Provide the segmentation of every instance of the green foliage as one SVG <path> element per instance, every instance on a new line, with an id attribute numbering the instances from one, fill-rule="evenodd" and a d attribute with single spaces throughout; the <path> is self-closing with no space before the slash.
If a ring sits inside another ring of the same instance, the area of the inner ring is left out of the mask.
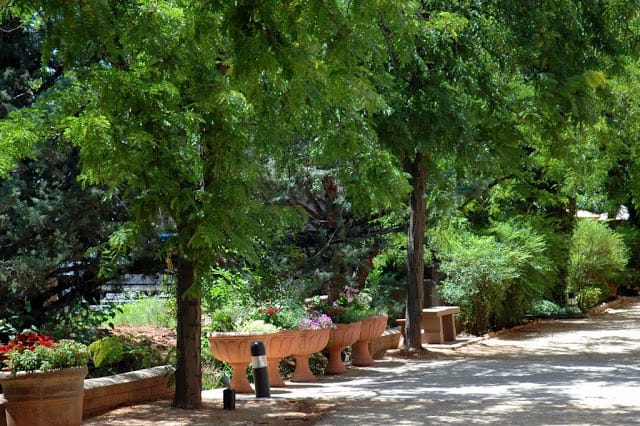
<path id="1" fill-rule="evenodd" d="M 578 292 L 576 296 L 576 301 L 579 306 L 584 309 L 588 309 L 594 307 L 607 298 L 609 290 L 607 286 L 606 290 L 602 285 L 595 285 L 581 288 Z"/>
<path id="2" fill-rule="evenodd" d="M 611 229 L 604 223 L 593 220 L 580 220 L 577 225 L 572 236 L 568 269 L 568 290 L 576 292 L 576 298 L 580 306 L 588 308 L 594 305 L 608 297 L 607 285 L 614 283 L 623 271 L 628 260 L 628 251 L 621 236 Z"/>
<path id="3" fill-rule="evenodd" d="M 481 334 L 489 330 L 515 324 L 521 321 L 534 301 L 545 295 L 549 286 L 546 278 L 551 264 L 546 257 L 544 240 L 531 229 L 521 224 L 510 223 L 494 224 L 488 235 L 477 235 L 466 229 L 448 228 L 437 232 L 430 241 L 441 262 L 441 270 L 448 276 L 440 285 L 441 296 L 450 304 L 461 306 L 461 318 L 466 329 L 475 334 Z"/>
<path id="4" fill-rule="evenodd" d="M 621 273 L 616 282 L 621 289 L 632 288 L 638 283 L 638 277 L 640 277 L 640 230 L 630 225 L 624 224 L 615 228 L 616 233 L 621 236 L 628 251 L 629 259 L 624 271 Z"/>
<path id="5" fill-rule="evenodd" d="M 176 355 L 173 349 L 155 346 L 151 340 L 143 336 L 136 336 L 128 334 L 106 336 L 92 342 L 88 347 L 92 362 L 90 373 L 90 377 L 99 377 L 163 365 L 172 364 Z"/>
<path id="6" fill-rule="evenodd" d="M 280 329 L 297 329 L 302 318 L 305 318 L 305 312 L 301 303 L 290 300 L 284 300 L 277 303 L 261 303 L 258 307 L 254 309 L 253 319 L 260 320 L 273 325 Z"/>
<path id="7" fill-rule="evenodd" d="M 16 351 L 12 351 L 9 355 L 8 368 L 13 372 L 23 371 L 27 372 L 40 371 L 49 371 L 62 368 L 87 366 L 90 356 L 87 347 L 83 344 L 67 339 L 63 339 L 50 346 L 40 345 L 36 345 L 32 350 Z"/>
<path id="8" fill-rule="evenodd" d="M 112 320 L 119 310 L 116 305 L 107 306 L 97 310 L 85 303 L 78 302 L 79 306 L 69 305 L 69 312 L 58 312 L 48 323 L 43 326 L 43 330 L 45 330 L 57 338 L 62 338 L 72 336 L 76 340 L 85 344 L 88 344 L 93 341 L 101 328 L 102 328 Z"/>
<path id="9" fill-rule="evenodd" d="M 58 317 L 81 315 L 88 309 L 88 303 L 97 303 L 99 296 L 99 286 L 104 282 L 98 275 L 100 256 L 85 256 L 89 249 L 106 241 L 109 234 L 123 217 L 122 205 L 114 199 L 104 200 L 105 192 L 99 188 L 93 187 L 82 188 L 76 179 L 79 173 L 78 152 L 67 143 L 56 140 L 49 140 L 38 148 L 35 159 L 22 161 L 11 173 L 11 179 L 0 181 L 0 317 L 9 318 L 16 327 L 20 329 L 34 325 L 41 326 L 46 323 L 56 326 Z"/>
<path id="10" fill-rule="evenodd" d="M 175 317 L 169 308 L 171 302 L 167 298 L 155 296 L 146 296 L 132 302 L 119 306 L 118 311 L 109 322 L 115 326 L 143 326 L 145 325 L 158 326 L 169 328 L 175 328 Z"/>
<path id="11" fill-rule="evenodd" d="M 238 332 L 253 333 L 274 333 L 280 330 L 276 325 L 274 325 L 266 322 L 262 320 L 248 320 L 240 325 L 237 329 Z"/>
<path id="12" fill-rule="evenodd" d="M 390 179 L 399 194 L 406 193 L 396 166 L 428 175 L 441 195 L 458 181 L 496 181 L 512 175 L 521 190 L 514 204 L 549 207 L 535 212 L 570 217 L 572 187 L 563 179 L 568 161 L 579 150 L 583 124 L 598 123 L 601 111 L 598 95 L 607 88 L 603 77 L 615 72 L 624 56 L 635 52 L 638 1 L 454 2 L 447 1 L 349 2 L 253 2 L 158 1 L 150 2 L 70 2 L 66 0 L 14 0 L 1 15 L 29 16 L 43 44 L 43 63 L 58 58 L 65 66 L 65 78 L 38 100 L 30 115 L 13 113 L 0 124 L 0 174 L 16 158 L 27 152 L 40 135 L 55 131 L 80 146 L 84 183 L 101 183 L 128 201 L 131 227 L 139 235 L 155 233 L 159 211 L 173 223 L 176 233 L 163 250 L 175 253 L 194 267 L 196 279 L 225 256 L 227 248 L 254 255 L 252 246 L 272 237 L 256 238 L 264 211 L 251 192 L 266 155 L 279 155 L 295 140 L 313 140 L 313 158 L 327 169 L 355 157 L 363 167 L 342 169 L 343 184 L 360 191 L 353 200 L 381 208 L 394 206 L 395 194 L 370 195 L 361 191 L 378 187 L 365 181 Z M 331 251 L 346 234 L 344 225 L 319 227 L 320 244 L 298 245 L 314 249 L 309 258 L 332 266 L 319 270 L 317 283 L 333 282 L 338 290 L 346 286 L 367 257 L 377 254 L 369 239 Z M 456 269 L 467 282 L 485 282 L 505 293 L 530 265 L 507 241 L 476 238 L 477 251 L 497 256 L 494 261 L 472 252 L 481 271 Z M 379 140 L 396 158 L 380 155 L 369 162 L 361 150 Z M 351 223 L 359 220 L 340 214 L 315 217 L 330 225 L 332 216 Z M 199 282 L 187 282 L 193 295 L 199 295 Z M 424 210 L 414 216 L 425 224 Z M 499 272 L 492 278 L 482 267 Z M 413 199 L 423 200 L 421 188 Z M 415 262 L 422 272 L 421 256 Z"/>
<path id="13" fill-rule="evenodd" d="M 351 323 L 359 321 L 368 316 L 375 315 L 371 308 L 372 296 L 368 289 L 362 289 L 347 287 L 341 291 L 336 299 L 332 301 L 327 297 L 323 297 L 315 296 L 305 301 L 305 305 L 308 311 L 318 313 L 325 314 L 330 317 L 333 323 Z"/>
<path id="14" fill-rule="evenodd" d="M 227 332 L 236 331 L 237 327 L 236 316 L 238 312 L 233 307 L 217 308 L 209 314 L 210 315 L 205 324 L 210 331 L 219 332 Z"/>
<path id="15" fill-rule="evenodd" d="M 576 314 L 580 314 L 581 312 L 580 308 L 576 306 L 561 306 L 549 300 L 539 300 L 533 304 L 531 308 L 528 313 L 534 316 L 558 316 Z"/>
<path id="16" fill-rule="evenodd" d="M 255 298 L 254 293 L 258 287 L 255 282 L 256 276 L 246 269 L 239 271 L 235 271 L 221 267 L 212 268 L 202 277 L 202 301 L 204 306 L 210 311 L 230 306 L 248 306 L 254 303 Z"/>

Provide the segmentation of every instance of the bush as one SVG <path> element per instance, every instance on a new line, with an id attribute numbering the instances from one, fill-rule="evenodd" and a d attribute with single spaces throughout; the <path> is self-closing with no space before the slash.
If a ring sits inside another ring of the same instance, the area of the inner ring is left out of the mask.
<path id="1" fill-rule="evenodd" d="M 549 300 L 541 300 L 535 303 L 534 303 L 529 313 L 535 316 L 553 316 L 571 314 L 579 314 L 581 313 L 580 309 L 576 306 L 561 306 Z"/>
<path id="2" fill-rule="evenodd" d="M 89 377 L 99 377 L 163 365 L 172 364 L 175 358 L 174 348 L 167 348 L 156 345 L 147 337 L 128 334 L 106 336 L 90 344 L 88 348 L 91 354 L 92 361 Z"/>
<path id="3" fill-rule="evenodd" d="M 588 309 L 593 307 L 602 301 L 606 299 L 607 292 L 603 291 L 603 289 L 599 287 L 586 287 L 579 291 L 576 297 L 576 301 L 579 306 L 584 309 Z"/>
<path id="4" fill-rule="evenodd" d="M 606 299 L 609 293 L 606 289 L 609 283 L 616 282 L 628 261 L 628 252 L 621 236 L 601 222 L 590 220 L 583 220 L 578 222 L 571 239 L 570 255 L 568 267 L 568 290 L 575 292 L 579 306 L 583 308 L 589 308 Z"/>
<path id="5" fill-rule="evenodd" d="M 521 322 L 533 302 L 544 296 L 553 281 L 549 277 L 552 273 L 550 263 L 545 255 L 545 240 L 528 227 L 514 223 L 495 224 L 488 232 L 489 235 L 477 235 L 465 229 L 448 228 L 434 236 L 431 241 L 441 261 L 441 269 L 447 276 L 441 283 L 440 293 L 446 302 L 461 307 L 461 319 L 466 330 L 475 334 L 481 334 L 491 329 L 501 328 Z"/>

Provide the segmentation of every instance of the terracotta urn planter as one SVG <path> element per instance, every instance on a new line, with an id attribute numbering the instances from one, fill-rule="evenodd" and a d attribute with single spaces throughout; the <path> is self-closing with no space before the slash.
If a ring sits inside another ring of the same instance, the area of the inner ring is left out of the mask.
<path id="1" fill-rule="evenodd" d="M 309 359 L 312 354 L 319 352 L 326 347 L 329 340 L 331 329 L 326 328 L 324 329 L 309 329 L 300 331 L 300 344 L 293 353 L 296 362 L 296 366 L 293 374 L 290 380 L 293 382 L 310 382 L 318 380 L 313 374 L 309 365 Z"/>
<path id="2" fill-rule="evenodd" d="M 254 393 L 246 374 L 247 365 L 251 362 L 251 344 L 255 341 L 262 341 L 268 349 L 272 334 L 256 333 L 249 333 L 215 332 L 208 335 L 209 347 L 213 356 L 218 359 L 228 363 L 233 369 L 230 387 L 239 393 Z"/>
<path id="3" fill-rule="evenodd" d="M 329 341 L 326 347 L 329 353 L 328 364 L 325 372 L 331 374 L 344 374 L 347 370 L 341 357 L 341 353 L 344 348 L 351 345 L 357 341 L 360 335 L 361 321 L 347 324 L 340 323 L 335 324 L 335 328 L 331 329 L 330 334 Z"/>
<path id="4" fill-rule="evenodd" d="M 375 362 L 369 351 L 369 343 L 381 335 L 386 328 L 388 316 L 384 315 L 368 317 L 362 320 L 360 335 L 356 343 L 353 344 L 352 349 L 352 364 L 358 366 L 368 366 L 374 364 Z"/>
<path id="5" fill-rule="evenodd" d="M 42 372 L 18 372 L 15 376 L 10 373 L 0 373 L 0 380 L 6 401 L 5 410 L 7 426 L 80 426 L 82 422 L 84 391 L 84 381 L 89 369 L 85 366 Z"/>
<path id="6" fill-rule="evenodd" d="M 270 387 L 283 387 L 285 384 L 279 372 L 279 363 L 281 359 L 296 352 L 300 344 L 300 330 L 282 330 L 270 336 L 269 344 L 266 347 Z"/>

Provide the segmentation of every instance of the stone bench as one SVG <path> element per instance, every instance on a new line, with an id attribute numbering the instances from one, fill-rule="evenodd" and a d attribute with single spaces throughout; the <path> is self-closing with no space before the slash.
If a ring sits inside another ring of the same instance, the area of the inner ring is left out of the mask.
<path id="1" fill-rule="evenodd" d="M 421 315 L 422 343 L 435 344 L 442 344 L 447 342 L 456 341 L 456 332 L 454 315 L 460 312 L 459 306 L 437 306 L 423 309 Z M 401 326 L 401 333 L 404 339 L 405 333 L 405 319 L 400 319 L 395 321 Z"/>

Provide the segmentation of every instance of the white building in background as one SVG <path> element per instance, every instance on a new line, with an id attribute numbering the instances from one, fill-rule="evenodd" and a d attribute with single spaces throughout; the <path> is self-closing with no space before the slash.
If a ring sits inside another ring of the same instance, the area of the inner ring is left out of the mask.
<path id="1" fill-rule="evenodd" d="M 624 221 L 629 219 L 629 215 L 628 208 L 624 205 L 620 207 L 620 208 L 614 219 L 609 219 L 608 213 L 595 213 L 584 210 L 578 210 L 575 216 L 579 218 L 590 219 L 594 219 L 602 221 L 613 220 L 620 221 Z"/>

